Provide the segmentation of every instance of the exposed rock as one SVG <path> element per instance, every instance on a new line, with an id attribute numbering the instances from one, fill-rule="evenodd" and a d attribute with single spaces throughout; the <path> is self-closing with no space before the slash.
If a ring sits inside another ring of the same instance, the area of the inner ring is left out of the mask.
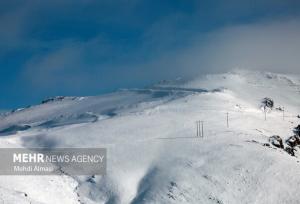
<path id="1" fill-rule="evenodd" d="M 276 108 L 276 110 L 280 111 L 284 111 L 284 107 L 279 106 L 279 107 Z"/>
<path id="2" fill-rule="evenodd" d="M 294 154 L 295 149 L 291 147 L 287 146 L 285 149 L 286 152 L 292 156 L 295 156 L 295 152 Z"/>
<path id="3" fill-rule="evenodd" d="M 276 147 L 284 149 L 282 148 L 284 148 L 283 141 L 281 137 L 277 135 L 273 135 L 275 136 L 271 136 L 269 139 L 269 142 Z"/>
<path id="4" fill-rule="evenodd" d="M 32 127 L 29 125 L 13 125 L 11 126 L 6 128 L 2 130 L 0 130 L 0 136 L 5 135 L 10 135 L 15 134 L 19 131 L 24 131 Z"/>
<path id="5" fill-rule="evenodd" d="M 286 141 L 287 145 L 291 146 L 289 147 L 294 147 L 298 145 L 300 145 L 300 140 L 299 136 L 296 135 L 294 136 L 289 137 Z"/>
<path id="6" fill-rule="evenodd" d="M 41 102 L 43 104 L 54 101 L 59 101 L 64 99 L 66 97 L 62 96 L 57 96 L 55 97 L 46 99 Z"/>
<path id="7" fill-rule="evenodd" d="M 66 96 L 68 97 L 64 96 L 57 96 L 50 98 L 46 99 L 41 102 L 43 104 L 51 102 L 60 101 L 64 101 L 62 100 L 68 99 L 73 100 L 77 98 L 75 97 L 74 97 Z"/>
<path id="8" fill-rule="evenodd" d="M 300 137 L 300 125 L 298 125 L 298 126 L 294 128 L 294 133 L 298 136 Z"/>

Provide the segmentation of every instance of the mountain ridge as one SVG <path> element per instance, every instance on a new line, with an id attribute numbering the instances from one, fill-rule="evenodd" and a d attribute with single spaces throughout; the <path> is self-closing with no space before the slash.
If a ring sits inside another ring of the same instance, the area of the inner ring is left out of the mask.
<path id="1" fill-rule="evenodd" d="M 94 176 L 91 183 L 91 176 L 40 176 L 24 177 L 2 176 L 0 183 L 0 192 L 7 201 L 22 203 L 60 203 L 90 203 L 231 203 L 297 203 L 300 199 L 297 191 L 300 181 L 299 150 L 293 158 L 285 151 L 272 145 L 269 141 L 270 136 L 279 135 L 284 140 L 293 135 L 293 128 L 299 124 L 300 102 L 299 97 L 300 77 L 279 74 L 244 71 L 235 71 L 230 73 L 203 76 L 183 83 L 156 85 L 144 89 L 126 90 L 102 96 L 93 96 L 77 99 L 55 100 L 12 113 L 0 119 L 0 130 L 18 125 L 30 125 L 28 129 L 11 131 L 10 134 L 1 133 L 0 140 L 0 147 L 102 147 L 107 149 L 108 155 L 107 175 L 103 176 Z M 261 100 L 265 97 L 270 97 L 274 102 L 274 109 L 265 116 L 261 106 Z M 204 138 L 196 137 L 196 123 L 199 119 L 204 121 Z M 285 106 L 285 118 L 280 110 L 275 109 L 280 106 Z M 58 191 L 63 192 L 63 196 L 59 196 Z M 228 128 L 226 121 L 228 112 Z M 44 188 L 50 190 L 45 193 Z M 20 192 L 25 192 L 26 197 Z M 57 195 L 54 199 L 53 194 Z"/>

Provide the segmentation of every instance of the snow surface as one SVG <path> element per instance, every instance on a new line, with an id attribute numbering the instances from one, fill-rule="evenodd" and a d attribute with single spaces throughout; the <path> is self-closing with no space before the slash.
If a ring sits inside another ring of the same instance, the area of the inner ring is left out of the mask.
<path id="1" fill-rule="evenodd" d="M 203 76 L 187 82 L 180 81 L 160 83 L 144 89 L 126 90 L 101 96 L 80 97 L 69 97 L 51 100 L 39 105 L 23 109 L 0 116 L 0 147 L 106 147 L 108 152 L 108 163 L 107 176 L 0 176 L 0 203 L 52 203 L 84 203 L 88 204 L 103 203 L 109 204 L 120 203 L 193 203 L 197 204 L 202 203 L 238 203 L 300 203 L 300 172 L 299 153 L 294 158 L 279 148 L 264 146 L 270 136 L 279 135 L 284 139 L 293 135 L 292 129 L 300 123 L 296 116 L 300 113 L 300 76 L 244 71 L 234 71 L 229 73 Z M 285 107 L 284 121 L 282 111 L 274 110 L 268 113 L 266 122 L 260 106 L 260 102 L 265 96 L 274 99 L 275 107 Z M 204 138 L 196 137 L 196 120 L 204 120 Z M 229 112 L 229 128 L 226 123 L 226 112 Z"/>

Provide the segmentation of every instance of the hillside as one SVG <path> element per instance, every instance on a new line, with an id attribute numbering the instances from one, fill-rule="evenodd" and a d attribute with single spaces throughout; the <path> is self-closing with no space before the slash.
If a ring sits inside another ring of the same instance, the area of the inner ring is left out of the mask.
<path id="1" fill-rule="evenodd" d="M 107 176 L 0 176 L 0 197 L 5 203 L 80 203 L 91 204 L 98 203 L 115 204 L 158 203 L 216 203 L 220 204 L 245 203 L 300 203 L 300 195 L 298 191 L 300 183 L 300 148 L 293 157 L 282 149 L 269 144 L 269 136 L 278 135 L 284 140 L 293 135 L 293 128 L 300 124 L 298 116 L 300 112 L 300 76 L 244 71 L 234 71 L 229 73 L 203 76 L 187 81 L 164 82 L 142 89 L 130 89 L 100 96 L 74 97 L 58 97 L 46 100 L 41 104 L 3 114 L 0 118 L 0 147 L 107 147 L 108 157 Z M 260 106 L 261 100 L 266 97 L 273 98 L 275 108 L 267 113 L 267 120 Z M 198 120 L 204 121 L 204 138 L 196 137 L 196 124 Z M 284 108 L 284 114 L 278 108 Z M 227 112 L 229 121 L 227 128 Z"/>

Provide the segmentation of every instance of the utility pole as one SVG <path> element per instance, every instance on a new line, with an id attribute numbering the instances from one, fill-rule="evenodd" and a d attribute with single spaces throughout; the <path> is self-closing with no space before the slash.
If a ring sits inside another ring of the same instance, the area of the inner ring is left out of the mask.
<path id="1" fill-rule="evenodd" d="M 196 121 L 196 126 L 197 132 L 196 130 L 197 136 L 197 137 L 201 137 L 201 128 L 200 124 L 201 126 L 201 121 Z"/>
<path id="2" fill-rule="evenodd" d="M 196 121 L 196 135 L 198 138 L 198 121 Z"/>
<path id="3" fill-rule="evenodd" d="M 197 126 L 197 138 L 199 135 L 199 121 L 196 122 Z"/>
<path id="4" fill-rule="evenodd" d="M 228 112 L 226 113 L 227 117 L 227 128 L 229 128 L 229 113 Z"/>
<path id="5" fill-rule="evenodd" d="M 199 134 L 199 130 L 198 125 L 199 127 L 199 121 L 196 121 L 196 135 L 198 138 Z"/>
<path id="6" fill-rule="evenodd" d="M 267 119 L 267 112 L 265 110 L 265 122 Z"/>
<path id="7" fill-rule="evenodd" d="M 203 139 L 204 135 L 204 130 L 203 132 L 204 128 L 203 125 L 204 127 L 204 121 L 201 121 L 201 126 L 202 134 L 201 134 Z"/>
<path id="8" fill-rule="evenodd" d="M 203 139 L 204 135 L 204 126 L 203 128 L 204 124 L 203 126 L 204 121 L 196 121 L 196 133 L 197 137 L 202 137 Z"/>

